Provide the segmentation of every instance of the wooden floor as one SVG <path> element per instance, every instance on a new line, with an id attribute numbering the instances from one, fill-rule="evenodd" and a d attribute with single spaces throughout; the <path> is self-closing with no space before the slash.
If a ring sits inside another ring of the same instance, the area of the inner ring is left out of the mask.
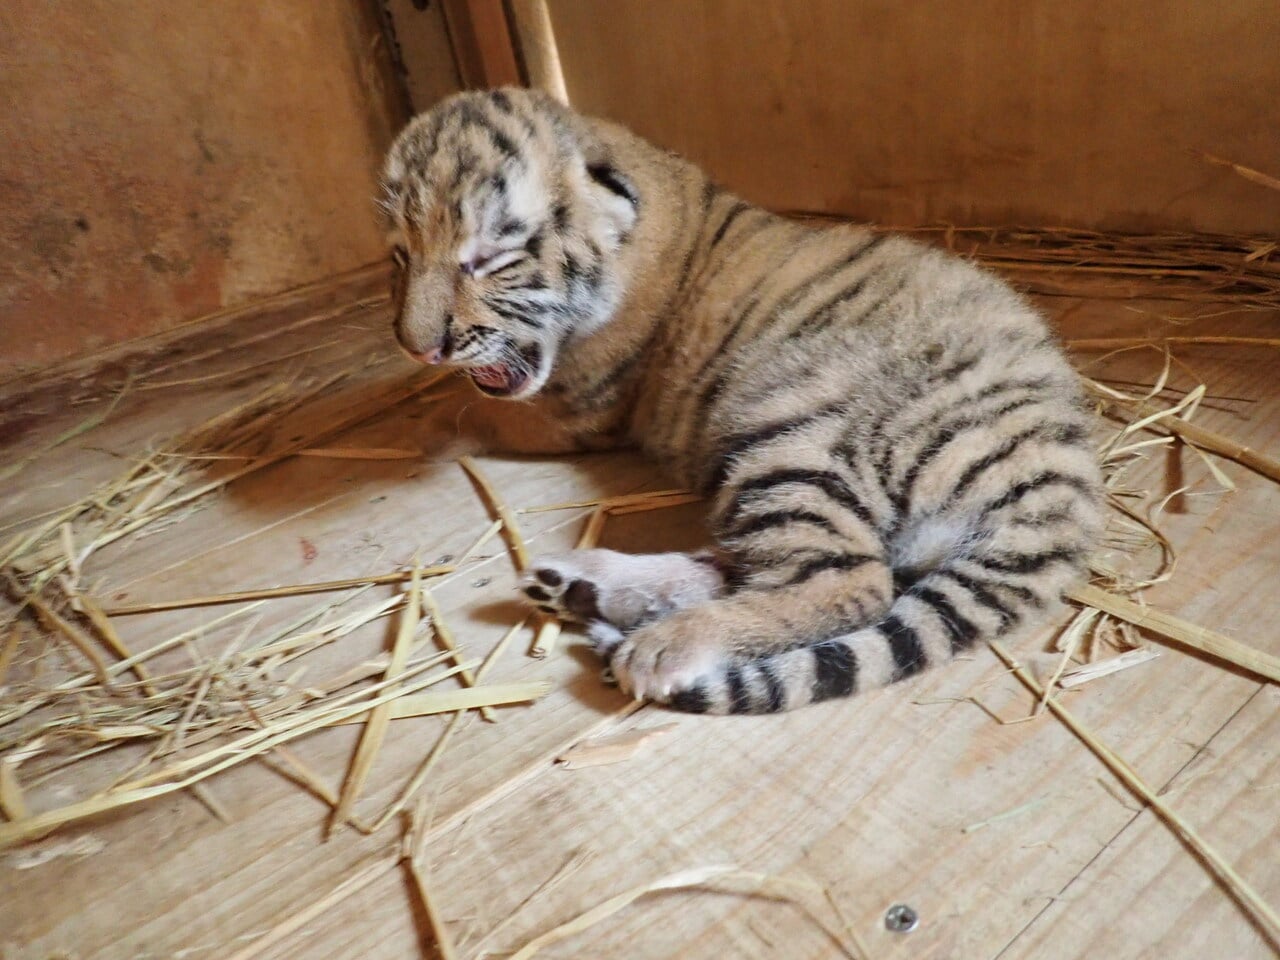
<path id="1" fill-rule="evenodd" d="M 645 898 L 542 954 L 562 958 L 862 957 L 889 958 L 1229 958 L 1273 957 L 1274 944 L 1180 839 L 1052 716 L 1002 726 L 968 697 L 1008 720 L 1027 716 L 1032 699 L 989 651 L 881 693 L 771 718 L 700 718 L 633 706 L 600 680 L 579 639 L 569 635 L 550 659 L 530 659 L 522 636 L 493 669 L 493 681 L 550 678 L 555 690 L 533 706 L 501 709 L 496 724 L 467 716 L 422 791 L 432 819 L 424 859 L 429 897 L 462 956 L 503 955 L 615 894 L 679 871 L 717 864 L 811 880 L 825 888 L 855 932 L 848 934 L 819 897 L 808 912 L 792 904 L 721 891 L 680 890 Z M 0 852 L 0 954 L 3 958 L 402 958 L 433 953 L 431 926 L 398 855 L 400 824 L 370 836 L 343 829 L 324 842 L 327 805 L 265 765 L 246 762 L 209 782 L 229 823 L 183 792 L 66 827 L 34 845 Z M 0 528 L 76 499 L 157 441 L 245 400 L 278 378 L 352 371 L 335 389 L 352 398 L 417 373 L 394 352 L 378 276 L 335 291 L 313 293 L 43 379 L 0 388 L 1 463 L 16 463 L 107 404 L 132 370 L 133 384 L 104 424 L 37 457 L 0 485 Z M 490 521 L 469 480 L 455 464 L 292 458 L 238 481 L 176 525 L 105 548 L 83 575 L 102 597 L 118 604 L 362 575 L 462 553 Z M 1274 906 L 1280 901 L 1280 689 L 1207 660 L 1158 643 L 1159 658 L 1062 695 L 1072 711 L 1125 760 Z M 1180 552 L 1175 577 L 1147 593 L 1150 604 L 1280 654 L 1280 488 L 1226 460 L 1221 465 L 1239 489 L 1223 495 L 1192 451 L 1156 449 L 1139 480 L 1175 496 L 1160 523 Z M 1176 351 L 1214 395 L 1195 420 L 1273 455 L 1280 449 L 1280 350 L 1194 345 Z M 655 470 L 630 454 L 480 462 L 513 508 L 666 487 Z M 1164 317 L 1200 315 L 1192 331 L 1277 337 L 1280 314 L 1214 310 L 1210 304 L 1045 297 L 1068 338 L 1180 333 Z M 445 615 L 469 653 L 484 655 L 518 617 L 510 557 L 494 540 L 484 555 L 435 589 Z M 449 724 L 441 717 L 395 720 L 358 808 L 374 814 L 394 796 Z M 699 506 L 614 519 L 604 542 L 631 551 L 700 542 Z M 677 727 L 620 764 L 568 771 L 552 761 L 566 747 L 599 734 L 675 723 Z M 431 406 L 414 399 L 333 441 L 346 446 L 412 447 Z M 293 746 L 335 788 L 343 781 L 360 727 L 328 729 Z M 307 662 L 315 678 L 384 650 L 395 623 L 381 620 Z M 521 518 L 533 550 L 570 546 L 586 510 L 525 514 Z M 116 620 L 136 649 L 224 611 L 184 611 Z M 1089 369 L 1117 381 L 1153 382 L 1163 361 L 1155 350 L 1131 350 Z M 318 599 L 299 597 L 260 608 L 262 630 L 296 616 Z M 1016 648 L 1027 663 L 1052 664 L 1050 626 Z M 886 931 L 885 911 L 908 903 L 921 918 L 914 933 Z M 67 802 L 66 786 L 29 792 L 36 810 Z M 96 784 L 116 773 L 108 753 L 83 773 Z M 1185 390 L 1196 382 L 1176 365 L 1170 383 Z M 213 648 L 232 633 L 212 631 L 198 641 Z"/>

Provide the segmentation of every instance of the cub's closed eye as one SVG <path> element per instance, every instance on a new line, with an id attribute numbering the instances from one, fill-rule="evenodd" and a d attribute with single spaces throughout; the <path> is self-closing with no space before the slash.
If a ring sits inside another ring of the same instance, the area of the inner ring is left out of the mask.
<path id="1" fill-rule="evenodd" d="M 460 263 L 459 268 L 464 275 L 478 277 L 490 275 L 506 267 L 514 264 L 528 256 L 528 251 L 523 248 L 516 248 L 497 251 L 483 255 L 478 255 Z"/>

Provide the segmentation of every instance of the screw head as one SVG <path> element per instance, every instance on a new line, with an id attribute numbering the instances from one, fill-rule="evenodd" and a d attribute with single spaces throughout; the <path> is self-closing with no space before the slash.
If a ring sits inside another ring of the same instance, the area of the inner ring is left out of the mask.
<path id="1" fill-rule="evenodd" d="M 919 916 L 911 906 L 904 904 L 894 904 L 886 913 L 884 922 L 886 929 L 893 932 L 902 933 L 907 933 L 916 929 L 919 923 Z"/>

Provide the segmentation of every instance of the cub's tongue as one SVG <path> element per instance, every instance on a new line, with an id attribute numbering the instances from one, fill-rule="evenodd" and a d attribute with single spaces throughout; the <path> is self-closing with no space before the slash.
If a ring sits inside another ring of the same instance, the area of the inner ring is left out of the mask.
<path id="1" fill-rule="evenodd" d="M 469 370 L 469 374 L 476 383 L 482 386 L 497 390 L 506 390 L 511 388 L 511 370 L 504 364 L 495 364 L 487 366 L 473 368 Z"/>

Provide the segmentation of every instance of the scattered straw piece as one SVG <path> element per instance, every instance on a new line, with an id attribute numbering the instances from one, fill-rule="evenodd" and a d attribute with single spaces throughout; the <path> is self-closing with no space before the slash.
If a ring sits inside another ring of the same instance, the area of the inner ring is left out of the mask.
<path id="1" fill-rule="evenodd" d="M 405 807 L 421 787 L 440 758 L 444 753 L 466 715 L 465 711 L 459 710 L 416 770 L 396 797 L 366 832 L 372 833 L 380 829 Z M 483 679 L 491 668 L 499 659 L 514 637 L 526 626 L 528 621 L 524 620 L 511 627 L 488 654 L 476 673 L 477 682 Z"/>
<path id="2" fill-rule="evenodd" d="M 459 457 L 458 463 L 472 479 L 489 509 L 501 520 L 509 543 L 517 572 L 523 572 L 529 566 L 529 557 L 525 541 L 513 514 L 505 502 L 497 493 L 487 478 L 473 459 L 468 456 Z"/>
<path id="3" fill-rule="evenodd" d="M 1064 689 L 1071 689 L 1089 682 L 1156 659 L 1159 655 L 1158 651 L 1144 648 L 1139 648 L 1102 660 L 1080 666 L 1064 673 L 1058 680 L 1058 686 Z"/>
<path id="4" fill-rule="evenodd" d="M 727 883 L 746 885 L 746 889 L 731 891 L 770 899 L 799 902 L 801 895 L 821 893 L 821 888 L 810 882 L 765 875 L 742 870 L 732 865 L 716 865 L 681 871 L 630 889 L 601 903 L 577 917 L 540 935 L 510 956 L 507 960 L 528 960 L 544 948 L 573 936 L 613 916 L 643 896 L 668 890 L 709 887 L 720 889 Z M 810 911 L 810 915 L 830 934 L 825 925 Z M 845 950 L 845 956 L 853 956 Z"/>
<path id="5" fill-rule="evenodd" d="M 635 755 L 645 743 L 658 738 L 678 728 L 679 724 L 673 722 L 656 727 L 639 729 L 576 744 L 555 758 L 568 770 L 573 770 L 625 762 Z"/>
<path id="6" fill-rule="evenodd" d="M 278 944 L 316 918 L 324 915 L 334 906 L 394 870 L 402 860 L 397 856 L 393 858 L 376 861 L 346 878 L 328 892 L 275 926 L 261 937 L 230 956 L 226 960 L 251 960 Z"/>
<path id="7" fill-rule="evenodd" d="M 472 709 L 532 701 L 541 698 L 553 688 L 549 681 L 531 681 L 518 683 L 481 685 L 469 688 L 403 697 L 388 706 L 388 718 L 393 719 L 411 718 Z M 344 724 L 359 722 L 361 718 L 348 718 L 339 722 Z"/>
<path id="8" fill-rule="evenodd" d="M 368 716 L 363 732 L 331 821 L 332 825 L 341 825 L 346 821 L 352 810 L 383 741 L 391 718 L 391 705 L 384 703 L 372 709 Z M 396 678 L 403 672 L 421 616 L 421 605 L 422 590 L 420 566 L 415 558 L 408 597 L 399 624 L 390 659 L 384 677 L 388 681 Z"/>
<path id="9" fill-rule="evenodd" d="M 22 640 L 23 630 L 21 622 L 14 619 L 8 626 L 8 637 L 3 648 L 0 652 L 0 686 L 5 683 L 10 667 Z"/>
<path id="10" fill-rule="evenodd" d="M 1157 635 L 1215 658 L 1228 662 L 1274 682 L 1280 683 L 1280 658 L 1248 646 L 1233 639 L 1164 612 L 1145 607 L 1092 585 L 1083 585 L 1067 592 L 1067 596 L 1083 604 L 1097 608 L 1113 616 L 1148 630 Z"/>
<path id="11" fill-rule="evenodd" d="M 419 450 L 396 448 L 386 448 L 336 447 L 334 448 L 309 448 L 298 451 L 297 456 L 304 457 L 350 460 L 374 460 L 379 461 L 420 459 L 425 455 Z"/>
<path id="12" fill-rule="evenodd" d="M 535 658 L 542 659 L 548 656 L 554 649 L 562 631 L 562 625 L 557 618 L 547 615 L 543 615 L 538 618 L 534 639 L 529 650 L 529 655 Z"/>
<path id="13" fill-rule="evenodd" d="M 430 616 L 435 630 L 436 638 L 443 647 L 452 654 L 455 661 L 460 667 L 459 673 L 466 686 L 474 687 L 477 681 L 473 672 L 468 668 L 462 668 L 459 648 L 451 630 L 430 590 L 426 590 L 422 596 L 422 603 Z M 483 718 L 491 722 L 497 717 L 489 706 L 481 706 L 480 711 Z"/>
<path id="14" fill-rule="evenodd" d="M 614 516 L 621 516 L 636 513 L 665 509 L 700 501 L 704 499 L 701 495 L 693 493 L 685 493 L 675 496 L 657 497 L 626 505 L 622 505 L 610 508 L 609 513 Z"/>
<path id="15" fill-rule="evenodd" d="M 49 629 L 64 636 L 89 662 L 99 683 L 106 687 L 110 687 L 112 682 L 107 666 L 93 643 L 79 627 L 62 617 L 37 593 L 28 593 L 24 595 L 21 586 L 12 578 L 7 578 L 9 586 L 15 597 L 19 597 L 34 610 L 42 623 Z"/>
<path id="16" fill-rule="evenodd" d="M 148 670 L 139 662 L 135 662 L 133 654 L 110 622 L 109 618 L 93 597 L 86 593 L 80 593 L 76 598 L 81 610 L 96 630 L 101 641 L 119 657 L 123 660 L 133 661 L 132 669 L 140 682 L 143 691 L 149 695 L 154 695 L 156 691 L 150 680 Z"/>
<path id="17" fill-rule="evenodd" d="M 1141 800 L 1157 813 L 1204 864 L 1208 865 L 1234 899 L 1268 932 L 1273 943 L 1280 943 L 1280 918 L 1252 886 L 1188 823 L 1165 803 L 1157 793 L 1122 759 L 1101 742 L 1072 714 L 1055 699 L 1050 699 L 1047 704 L 1051 712 Z M 1044 690 L 998 641 L 989 641 L 989 646 L 1012 673 L 1036 696 L 1043 696 Z"/>
<path id="18" fill-rule="evenodd" d="M 280 745 L 351 716 L 362 714 L 372 708 L 439 682 L 440 677 L 429 677 L 372 698 L 349 702 L 381 689 L 385 682 L 334 700 L 322 707 L 301 711 L 273 721 L 270 725 L 199 754 L 185 758 L 130 782 L 119 784 L 106 792 L 50 810 L 36 813 L 17 823 L 0 825 L 0 849 L 46 834 L 64 824 L 185 789 L 213 775 L 275 749 Z M 430 661 L 420 667 L 404 671 L 402 678 L 434 664 Z"/>
<path id="19" fill-rule="evenodd" d="M 108 616 L 121 616 L 260 600 L 282 598 L 316 593 L 335 592 L 364 586 L 401 583 L 411 579 L 414 574 L 412 570 L 405 570 L 380 575 L 242 591 L 179 600 L 115 607 L 103 611 Z M 439 576 L 453 572 L 456 568 L 452 565 L 440 565 L 419 569 L 418 574 L 424 578 Z"/>
<path id="20" fill-rule="evenodd" d="M 609 510 L 637 503 L 646 503 L 654 500 L 673 497 L 683 497 L 691 492 L 683 489 L 666 490 L 636 493 L 596 499 L 555 503 L 522 508 L 516 512 L 526 514 L 593 507 L 600 507 Z"/>
<path id="21" fill-rule="evenodd" d="M 1200 156 L 1207 162 L 1213 165 L 1227 168 L 1248 181 L 1273 190 L 1280 190 L 1280 179 L 1252 168 L 1206 152 L 1200 152 Z"/>
<path id="22" fill-rule="evenodd" d="M 27 818 L 30 814 L 17 775 L 17 761 L 11 757 L 0 758 L 0 809 L 9 820 L 18 821 Z"/>
<path id="23" fill-rule="evenodd" d="M 1065 341 L 1065 346 L 1072 350 L 1087 351 L 1102 350 L 1107 351 L 1129 347 L 1135 347 L 1181 345 L 1230 345 L 1280 347 L 1280 339 L 1239 336 L 1172 336 L 1155 339 L 1139 337 L 1113 338 L 1085 338 Z"/>
<path id="24" fill-rule="evenodd" d="M 608 510 L 603 507 L 597 507 L 589 517 L 588 521 L 575 545 L 576 549 L 588 549 L 598 546 L 600 536 L 608 517 Z"/>
<path id="25" fill-rule="evenodd" d="M 423 815 L 424 807 L 420 804 L 414 816 L 402 848 L 404 861 L 407 866 L 420 902 L 426 914 L 435 938 L 440 960 L 458 960 L 458 954 L 448 930 L 435 908 L 433 898 L 429 896 L 426 874 L 421 862 L 426 832 L 426 826 Z"/>
<path id="26" fill-rule="evenodd" d="M 1087 378 L 1082 378 L 1086 387 L 1099 401 L 1103 413 L 1116 410 L 1143 417 L 1131 429 L 1141 426 L 1158 426 L 1205 450 L 1233 460 L 1273 480 L 1280 481 L 1280 461 L 1262 454 L 1230 438 L 1190 422 L 1176 415 L 1176 409 L 1189 402 L 1190 394 L 1176 408 L 1161 408 L 1150 402 L 1130 397 Z"/>

